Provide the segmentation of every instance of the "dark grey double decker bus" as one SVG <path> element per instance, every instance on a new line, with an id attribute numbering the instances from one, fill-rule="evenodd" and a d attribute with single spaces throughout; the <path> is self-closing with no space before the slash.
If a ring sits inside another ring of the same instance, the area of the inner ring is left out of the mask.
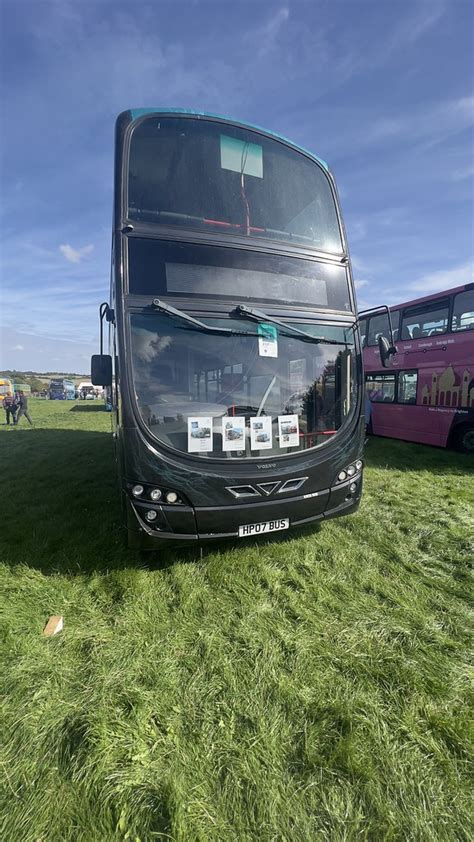
<path id="1" fill-rule="evenodd" d="M 101 306 L 101 317 L 109 322 L 112 353 L 93 356 L 91 379 L 111 392 L 121 487 L 130 545 L 146 549 L 166 544 L 198 544 L 226 538 L 257 536 L 304 525 L 357 510 L 362 488 L 362 449 L 364 437 L 361 354 L 350 262 L 334 180 L 323 160 L 283 138 L 258 128 L 213 115 L 170 109 L 140 109 L 123 112 L 116 123 L 115 193 L 110 302 Z"/>

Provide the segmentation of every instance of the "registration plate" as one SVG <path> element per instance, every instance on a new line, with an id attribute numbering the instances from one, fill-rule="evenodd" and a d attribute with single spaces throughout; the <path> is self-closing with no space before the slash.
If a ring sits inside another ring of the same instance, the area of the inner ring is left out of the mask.
<path id="1" fill-rule="evenodd" d="M 275 531 L 283 530 L 289 528 L 289 518 L 284 518 L 271 521 L 244 525 L 240 526 L 238 531 L 239 537 L 245 537 L 263 534 Z"/>

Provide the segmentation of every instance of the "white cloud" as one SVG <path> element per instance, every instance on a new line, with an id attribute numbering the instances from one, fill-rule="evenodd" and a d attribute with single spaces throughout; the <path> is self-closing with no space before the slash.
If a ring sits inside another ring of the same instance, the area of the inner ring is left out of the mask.
<path id="1" fill-rule="evenodd" d="M 451 176 L 453 181 L 460 181 L 465 179 L 469 179 L 474 177 L 474 165 L 470 165 L 470 166 L 460 169 L 454 171 Z"/>
<path id="2" fill-rule="evenodd" d="M 57 370 L 56 361 L 60 360 L 64 371 L 73 371 L 84 374 L 88 369 L 88 360 L 91 354 L 97 351 L 96 342 L 80 342 L 57 338 L 52 339 L 39 336 L 33 333 L 5 327 L 2 332 L 4 341 L 0 349 L 0 369 L 15 369 L 41 371 Z"/>
<path id="3" fill-rule="evenodd" d="M 351 252 L 351 262 L 353 270 L 356 270 L 357 272 L 366 273 L 367 269 L 367 263 L 358 256 Z"/>
<path id="4" fill-rule="evenodd" d="M 90 244 L 78 249 L 74 249 L 70 244 L 64 244 L 59 246 L 59 250 L 68 261 L 72 263 L 80 263 L 82 259 L 92 253 L 94 246 Z"/>
<path id="5" fill-rule="evenodd" d="M 414 14 L 402 21 L 399 27 L 389 41 L 387 49 L 394 50 L 406 45 L 412 45 L 426 33 L 431 28 L 436 25 L 446 10 L 446 3 L 442 0 L 425 0 L 415 10 Z"/>
<path id="6" fill-rule="evenodd" d="M 474 280 L 474 264 L 470 261 L 446 270 L 441 270 L 424 275 L 414 282 L 408 285 L 409 290 L 415 292 L 436 292 L 470 283 Z"/>
<path id="7" fill-rule="evenodd" d="M 401 112 L 395 116 L 382 116 L 376 119 L 371 125 L 365 126 L 364 135 L 360 140 L 361 145 L 378 144 L 390 139 L 403 137 L 412 141 L 425 141 L 430 145 L 439 143 L 446 138 L 471 127 L 474 122 L 474 95 L 427 104 L 425 108 L 419 108 L 411 113 Z"/>
<path id="8" fill-rule="evenodd" d="M 267 22 L 252 33 L 252 40 L 261 45 L 257 51 L 258 58 L 263 58 L 274 49 L 281 30 L 289 17 L 289 8 L 283 7 L 276 12 Z"/>
<path id="9" fill-rule="evenodd" d="M 355 287 L 357 290 L 369 285 L 369 281 L 367 280 L 355 280 Z"/>

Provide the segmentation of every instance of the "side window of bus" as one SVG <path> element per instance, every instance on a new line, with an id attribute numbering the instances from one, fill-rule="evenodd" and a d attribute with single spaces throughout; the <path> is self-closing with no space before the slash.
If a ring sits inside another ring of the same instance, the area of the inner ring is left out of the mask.
<path id="1" fill-rule="evenodd" d="M 457 294 L 454 299 L 452 326 L 452 331 L 474 330 L 474 288 Z"/>
<path id="2" fill-rule="evenodd" d="M 447 329 L 449 310 L 449 302 L 446 298 L 442 300 L 435 301 L 430 304 L 420 305 L 407 309 L 403 312 L 401 340 L 419 339 L 445 333 Z"/>
<path id="3" fill-rule="evenodd" d="M 367 345 L 372 346 L 377 345 L 379 336 L 384 335 L 387 339 L 389 336 L 389 323 L 387 314 L 383 314 L 381 315 L 370 317 L 367 338 Z"/>
<path id="4" fill-rule="evenodd" d="M 400 371 L 398 374 L 398 402 L 406 404 L 416 404 L 418 373 L 417 371 Z"/>
<path id="5" fill-rule="evenodd" d="M 371 402 L 394 402 L 395 394 L 395 373 L 368 374 L 366 377 L 366 392 Z"/>
<path id="6" fill-rule="evenodd" d="M 360 321 L 360 326 L 361 346 L 362 348 L 366 347 L 367 341 L 366 343 L 367 337 L 367 319 L 364 319 Z"/>

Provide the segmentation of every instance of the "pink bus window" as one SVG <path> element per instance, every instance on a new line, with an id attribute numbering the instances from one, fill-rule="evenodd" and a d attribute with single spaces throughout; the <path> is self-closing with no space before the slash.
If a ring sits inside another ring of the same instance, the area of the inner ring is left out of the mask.
<path id="1" fill-rule="evenodd" d="M 401 339 L 404 340 L 425 338 L 433 335 L 445 333 L 448 325 L 449 305 L 449 300 L 443 299 L 431 302 L 423 305 L 419 305 L 406 309 L 403 314 Z"/>
<path id="2" fill-rule="evenodd" d="M 373 402 L 379 402 L 390 403 L 394 402 L 395 394 L 395 373 L 386 374 L 382 372 L 381 374 L 367 375 L 366 378 L 366 391 L 370 401 Z"/>
<path id="3" fill-rule="evenodd" d="M 399 371 L 398 388 L 398 402 L 406 404 L 415 404 L 417 391 L 418 371 Z"/>
<path id="4" fill-rule="evenodd" d="M 453 309 L 452 328 L 453 331 L 474 330 L 474 289 L 462 292 L 455 296 Z"/>

